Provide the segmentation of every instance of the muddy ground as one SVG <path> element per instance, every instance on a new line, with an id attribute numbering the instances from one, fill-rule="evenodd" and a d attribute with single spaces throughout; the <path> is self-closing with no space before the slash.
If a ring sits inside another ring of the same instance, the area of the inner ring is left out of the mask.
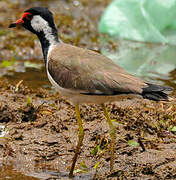
<path id="1" fill-rule="evenodd" d="M 77 135 L 78 129 L 75 117 L 74 107 L 65 99 L 61 97 L 52 89 L 50 84 L 47 79 L 43 62 L 39 43 L 33 35 L 21 28 L 9 30 L 8 25 L 13 21 L 20 17 L 23 11 L 32 6 L 48 6 L 54 13 L 55 21 L 59 30 L 59 35 L 64 42 L 98 51 L 101 49 L 100 36 L 97 29 L 97 25 L 101 14 L 110 1 L 95 0 L 93 1 L 84 0 L 74 1 L 67 0 L 59 1 L 42 1 L 25 0 L 21 1 L 3 0 L 0 3 L 0 98 L 0 180 L 7 179 L 7 178 L 16 180 L 27 179 L 67 179 L 68 174 L 77 140 Z M 110 138 L 108 132 L 108 128 L 101 107 L 94 105 L 81 105 L 81 116 L 84 121 L 85 135 L 84 144 L 81 149 L 81 153 L 77 162 L 75 174 L 75 179 L 96 179 L 100 180 L 107 179 L 176 179 L 176 107 L 175 102 L 165 103 L 162 108 L 161 104 L 151 101 L 134 98 L 134 99 L 127 98 L 121 101 L 107 105 L 109 111 L 114 124 L 116 128 L 117 136 L 115 152 L 115 165 L 113 173 L 109 173 L 109 152 Z M 107 46 L 108 49 L 118 48 L 118 43 L 109 41 L 102 46 Z M 163 80 L 163 84 L 175 86 L 175 72 L 172 72 L 173 81 Z M 174 97 L 176 92 L 172 92 Z"/>
<path id="2" fill-rule="evenodd" d="M 84 120 L 85 136 L 84 142 L 78 162 L 76 166 L 77 173 L 75 179 L 176 179 L 176 134 L 171 130 L 176 124 L 176 107 L 171 103 L 164 104 L 164 109 L 160 104 L 146 100 L 136 99 L 128 99 L 107 105 L 109 111 L 116 127 L 117 137 L 115 151 L 115 167 L 113 173 L 109 173 L 109 148 L 110 140 L 108 132 L 108 127 L 105 121 L 101 107 L 94 105 L 81 105 L 81 115 Z M 43 89 L 35 90 L 30 89 L 22 84 L 17 89 L 15 84 L 11 85 L 6 81 L 0 82 L 0 125 L 4 125 L 6 129 L 6 134 L 0 140 L 0 164 L 6 165 L 10 165 L 16 170 L 25 174 L 45 179 L 67 179 L 69 169 L 77 140 L 77 132 L 78 130 L 76 122 L 74 108 L 68 101 L 60 97 L 53 91 L 48 91 Z M 2 169 L 0 169 L 1 176 L 7 172 Z M 97 153 L 95 147 L 99 147 Z M 99 163 L 97 168 L 93 167 Z"/>

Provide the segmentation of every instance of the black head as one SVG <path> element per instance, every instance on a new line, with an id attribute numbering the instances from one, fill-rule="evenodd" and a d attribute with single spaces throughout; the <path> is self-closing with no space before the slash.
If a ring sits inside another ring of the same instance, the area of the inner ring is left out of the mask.
<path id="1" fill-rule="evenodd" d="M 35 34 L 38 34 L 45 29 L 46 29 L 46 26 L 48 26 L 52 28 L 55 28 L 54 20 L 53 19 L 53 14 L 47 9 L 49 8 L 41 7 L 32 7 L 32 8 L 25 10 L 21 18 L 14 23 L 10 24 L 9 28 L 12 28 L 18 26 L 16 25 L 21 25 L 28 30 Z"/>

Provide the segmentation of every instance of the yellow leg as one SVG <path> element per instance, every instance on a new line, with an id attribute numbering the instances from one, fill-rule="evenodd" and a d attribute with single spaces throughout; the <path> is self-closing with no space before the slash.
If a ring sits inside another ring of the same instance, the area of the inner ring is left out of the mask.
<path id="1" fill-rule="evenodd" d="M 110 156 L 110 171 L 114 170 L 113 169 L 114 163 L 114 152 L 116 137 L 116 133 L 115 128 L 111 120 L 108 112 L 104 104 L 102 106 L 104 113 L 105 116 L 110 129 L 109 133 L 110 132 L 111 141 L 110 152 L 111 153 Z"/>
<path id="2" fill-rule="evenodd" d="M 77 159 L 80 149 L 80 148 L 82 145 L 83 140 L 84 136 L 84 131 L 81 118 L 80 114 L 79 105 L 76 105 L 75 108 L 76 116 L 79 128 L 78 138 L 78 142 L 75 153 L 73 159 L 71 169 L 69 174 L 69 178 L 73 178 L 73 173 L 74 169 Z"/>

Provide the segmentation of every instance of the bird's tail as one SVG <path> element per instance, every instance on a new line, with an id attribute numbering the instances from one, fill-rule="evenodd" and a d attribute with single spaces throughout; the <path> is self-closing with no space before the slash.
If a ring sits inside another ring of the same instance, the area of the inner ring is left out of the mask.
<path id="1" fill-rule="evenodd" d="M 166 86 L 162 86 L 153 84 L 147 83 L 148 87 L 143 88 L 142 94 L 143 98 L 152 100 L 157 101 L 170 101 L 174 99 L 171 97 L 169 97 L 169 94 L 168 96 L 167 91 L 172 91 L 173 89 L 173 88 Z"/>

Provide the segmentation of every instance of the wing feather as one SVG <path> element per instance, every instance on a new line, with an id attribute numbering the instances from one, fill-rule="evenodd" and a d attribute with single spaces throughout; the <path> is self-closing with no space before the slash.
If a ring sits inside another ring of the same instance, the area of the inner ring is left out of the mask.
<path id="1" fill-rule="evenodd" d="M 147 86 L 143 81 L 138 78 L 134 76 L 129 74 L 114 63 L 106 57 L 96 52 L 69 45 L 62 43 L 56 47 L 49 53 L 48 58 L 48 70 L 53 79 L 59 84 L 62 88 L 74 90 L 80 93 L 85 94 L 99 94 L 108 95 L 128 93 L 132 93 L 141 94 L 143 88 Z"/>

